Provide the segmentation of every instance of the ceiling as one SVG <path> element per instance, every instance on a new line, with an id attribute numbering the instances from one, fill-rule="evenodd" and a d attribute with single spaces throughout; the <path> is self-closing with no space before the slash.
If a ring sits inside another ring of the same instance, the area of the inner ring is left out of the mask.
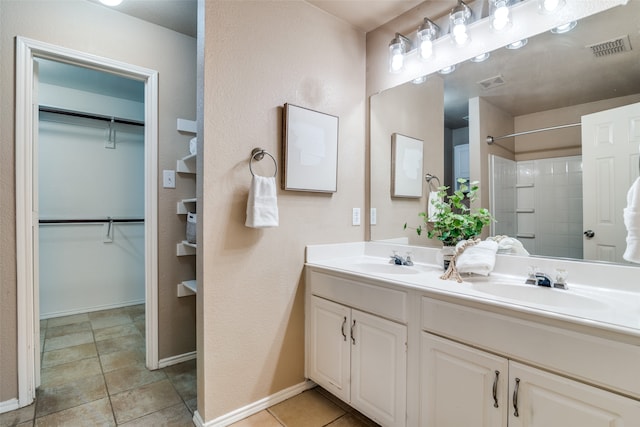
<path id="1" fill-rule="evenodd" d="M 307 0 L 307 2 L 349 23 L 365 32 L 368 32 L 386 23 L 392 19 L 402 14 L 425 1 L 426 0 Z"/>

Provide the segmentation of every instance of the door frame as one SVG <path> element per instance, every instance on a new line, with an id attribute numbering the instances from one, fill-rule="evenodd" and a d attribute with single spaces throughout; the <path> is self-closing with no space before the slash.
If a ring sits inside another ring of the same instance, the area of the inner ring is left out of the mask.
<path id="1" fill-rule="evenodd" d="M 158 369 L 158 233 L 158 71 L 18 36 L 16 40 L 15 169 L 16 213 L 17 311 L 18 403 L 20 407 L 28 405 L 35 399 L 35 393 L 39 376 L 36 370 L 39 347 L 35 334 L 39 329 L 39 314 L 36 310 L 38 291 L 35 277 L 37 265 L 35 261 L 33 228 L 38 226 L 37 215 L 33 209 L 34 181 L 37 177 L 37 172 L 34 168 L 35 132 L 34 128 L 37 106 L 33 106 L 34 86 L 34 58 L 44 58 L 86 67 L 144 82 L 145 86 L 144 105 L 145 128 L 144 132 L 145 194 L 144 206 L 145 214 L 145 280 L 146 364 L 149 369 Z"/>

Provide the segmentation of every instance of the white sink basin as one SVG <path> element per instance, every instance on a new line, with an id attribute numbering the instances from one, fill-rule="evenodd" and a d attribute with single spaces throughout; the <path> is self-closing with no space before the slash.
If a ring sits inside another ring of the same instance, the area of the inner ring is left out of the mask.
<path id="1" fill-rule="evenodd" d="M 369 262 L 364 262 L 362 263 L 357 263 L 353 264 L 353 267 L 365 273 L 378 274 L 392 274 L 394 275 L 419 274 L 421 271 L 411 266 Z"/>
<path id="2" fill-rule="evenodd" d="M 531 285 L 500 282 L 478 282 L 476 283 L 471 283 L 471 288 L 479 292 L 516 301 L 523 303 L 530 303 L 548 306 L 559 307 L 569 307 L 590 310 L 599 310 L 608 307 L 604 303 L 595 299 L 572 292 L 571 289 L 567 290 L 563 290 Z"/>

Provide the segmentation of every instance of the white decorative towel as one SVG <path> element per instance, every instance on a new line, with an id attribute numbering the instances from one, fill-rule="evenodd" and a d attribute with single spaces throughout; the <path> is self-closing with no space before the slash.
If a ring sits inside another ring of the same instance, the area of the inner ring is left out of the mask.
<path id="1" fill-rule="evenodd" d="M 456 268 L 459 273 L 472 273 L 480 275 L 487 276 L 493 271 L 495 264 L 498 245 L 495 241 L 485 240 L 473 246 L 469 247 L 456 257 Z M 457 244 L 459 245 L 464 244 L 465 240 Z"/>
<path id="2" fill-rule="evenodd" d="M 627 206 L 623 211 L 623 218 L 627 233 L 626 241 L 627 245 L 623 257 L 627 261 L 636 263 L 640 263 L 640 176 L 634 182 L 628 192 L 627 197 Z"/>
<path id="3" fill-rule="evenodd" d="M 434 202 L 442 200 L 437 191 L 432 191 L 429 193 L 428 202 L 427 213 L 428 221 L 434 222 L 437 219 L 436 216 L 441 210 L 434 206 Z"/>
<path id="4" fill-rule="evenodd" d="M 488 237 L 487 240 L 491 240 L 498 243 L 498 247 L 497 254 L 507 254 L 525 256 L 530 256 L 529 252 L 525 249 L 521 241 L 517 239 L 503 235 Z"/>
<path id="5" fill-rule="evenodd" d="M 276 190 L 276 184 L 275 177 L 266 177 L 254 175 L 250 187 L 247 205 L 245 226 L 255 228 L 277 227 L 279 223 Z"/>

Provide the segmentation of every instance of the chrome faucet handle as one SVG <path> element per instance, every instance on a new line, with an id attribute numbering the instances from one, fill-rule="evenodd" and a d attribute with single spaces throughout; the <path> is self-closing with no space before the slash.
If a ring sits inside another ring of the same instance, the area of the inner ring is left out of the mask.
<path id="1" fill-rule="evenodd" d="M 553 285 L 554 289 L 555 288 L 566 290 L 568 289 L 568 286 L 566 280 L 568 276 L 568 272 L 564 269 L 556 269 L 556 279 Z"/>
<path id="2" fill-rule="evenodd" d="M 411 251 L 407 251 L 406 254 L 406 256 L 403 264 L 409 266 L 413 266 L 414 264 L 411 257 L 412 253 Z"/>

